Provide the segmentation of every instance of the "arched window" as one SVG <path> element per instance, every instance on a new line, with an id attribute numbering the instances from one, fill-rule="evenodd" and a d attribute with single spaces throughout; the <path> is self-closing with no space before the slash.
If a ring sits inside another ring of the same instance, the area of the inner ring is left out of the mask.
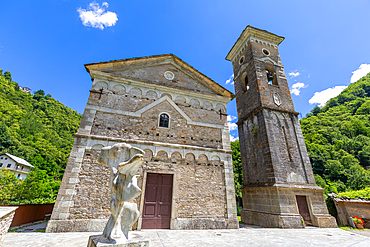
<path id="1" fill-rule="evenodd" d="M 169 116 L 166 114 L 164 113 L 160 115 L 159 122 L 159 127 L 162 127 L 169 128 Z"/>
<path id="2" fill-rule="evenodd" d="M 250 88 L 248 80 L 248 76 L 246 72 L 244 72 L 241 77 L 242 85 L 243 92 L 248 91 Z"/>
<path id="3" fill-rule="evenodd" d="M 273 85 L 279 86 L 278 85 L 277 78 L 275 70 L 272 66 L 268 65 L 267 64 L 265 68 L 266 70 L 266 74 L 268 82 L 268 84 Z"/>

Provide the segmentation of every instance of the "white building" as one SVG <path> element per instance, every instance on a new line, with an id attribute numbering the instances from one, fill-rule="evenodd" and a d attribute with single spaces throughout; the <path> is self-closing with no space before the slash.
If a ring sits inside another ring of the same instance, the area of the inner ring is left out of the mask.
<path id="1" fill-rule="evenodd" d="M 34 168 L 34 166 L 33 166 L 25 160 L 23 159 L 7 153 L 3 153 L 1 154 L 0 155 L 0 169 L 4 169 L 4 168 L 8 169 L 15 174 L 18 179 L 25 179 L 30 170 L 30 168 Z"/>

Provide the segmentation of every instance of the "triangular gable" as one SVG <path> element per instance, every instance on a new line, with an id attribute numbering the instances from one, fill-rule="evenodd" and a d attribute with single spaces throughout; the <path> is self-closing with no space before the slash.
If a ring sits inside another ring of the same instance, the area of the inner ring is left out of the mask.
<path id="1" fill-rule="evenodd" d="M 182 117 L 186 119 L 186 120 L 189 124 L 192 122 L 193 122 L 187 115 L 187 114 L 180 109 L 166 94 L 164 97 L 160 98 L 160 99 L 155 101 L 148 105 L 135 112 L 136 114 L 140 114 L 140 115 L 148 110 L 161 103 L 165 101 L 167 101 Z"/>
<path id="2" fill-rule="evenodd" d="M 166 83 L 170 84 L 170 86 L 188 90 L 197 91 L 224 96 L 230 100 L 234 98 L 234 94 L 221 86 L 179 58 L 172 54 L 165 55 L 161 55 L 137 58 L 119 60 L 115 60 L 107 62 L 95 63 L 85 65 L 86 69 L 90 74 L 93 79 L 97 71 L 100 75 L 103 73 L 108 76 L 125 78 L 130 79 L 135 79 L 149 83 L 155 83 L 164 85 Z M 176 77 L 173 82 L 165 80 L 163 76 L 164 71 L 161 73 L 152 73 L 154 66 L 163 66 L 155 68 L 160 71 L 164 69 L 165 65 L 169 66 L 180 75 L 189 77 L 189 81 L 193 80 L 193 84 L 199 84 L 194 86 L 189 83 L 185 86 L 182 80 L 176 83 Z"/>

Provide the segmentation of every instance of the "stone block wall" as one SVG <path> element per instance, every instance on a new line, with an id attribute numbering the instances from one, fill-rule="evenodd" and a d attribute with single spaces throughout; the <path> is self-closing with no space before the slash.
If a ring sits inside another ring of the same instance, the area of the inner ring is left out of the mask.
<path id="1" fill-rule="evenodd" d="M 239 125 L 239 132 L 243 137 L 240 141 L 242 150 L 251 150 L 250 152 L 242 153 L 243 171 L 245 185 L 255 185 L 269 183 L 276 183 L 309 184 L 315 185 L 312 169 L 306 149 L 298 119 L 295 115 L 265 109 L 248 118 L 244 123 Z"/>
<path id="2" fill-rule="evenodd" d="M 150 141 L 157 141 L 178 144 L 188 144 L 198 146 L 214 148 L 222 148 L 222 133 L 220 129 L 200 126 L 187 126 L 186 120 L 179 114 L 172 107 L 168 102 L 163 102 L 157 106 L 156 111 L 145 112 L 142 117 L 134 117 L 108 113 L 98 112 L 94 120 L 91 134 L 96 135 L 117 137 L 127 139 L 134 139 Z M 177 126 L 170 128 L 164 128 L 158 127 L 158 121 L 159 115 L 164 112 L 170 115 L 170 125 Z"/>
<path id="3" fill-rule="evenodd" d="M 255 110 L 261 107 L 268 108 L 280 111 L 282 110 L 290 112 L 294 112 L 294 108 L 286 78 L 284 68 L 280 60 L 277 46 L 268 42 L 256 39 L 257 38 L 251 38 L 246 44 L 244 48 L 238 54 L 233 62 L 235 78 L 234 77 L 237 107 L 239 120 L 243 121 Z M 276 81 L 278 85 L 270 85 L 267 79 L 266 72 L 266 65 L 271 66 L 274 70 L 276 74 Z M 273 96 L 276 92 L 279 95 L 281 103 L 279 106 L 274 103 Z M 244 85 L 246 75 L 249 83 L 249 90 L 246 90 Z M 270 55 L 267 57 L 263 54 L 262 49 L 268 49 Z"/>
<path id="4" fill-rule="evenodd" d="M 110 194 L 108 183 L 110 174 L 108 168 L 98 164 L 97 159 L 101 148 L 124 142 L 145 150 L 145 163 L 138 172 L 138 183 L 144 194 L 147 172 L 173 174 L 173 193 L 171 219 L 171 229 L 238 228 L 235 197 L 233 171 L 226 116 L 219 113 L 226 113 L 226 102 L 231 99 L 213 93 L 210 87 L 198 81 L 194 84 L 194 77 L 187 77 L 180 71 L 176 71 L 166 65 L 162 68 L 174 72 L 178 81 L 167 82 L 160 72 L 161 78 L 156 79 L 159 67 L 155 70 L 145 68 L 141 73 L 128 70 L 121 71 L 116 66 L 113 70 L 105 69 L 103 73 L 134 78 L 139 73 L 149 81 L 137 81 L 100 76 L 95 76 L 91 92 L 70 156 L 51 219 L 48 224 L 46 232 L 88 231 L 102 231 L 110 215 L 109 208 Z M 159 114 L 167 113 L 170 118 L 170 128 L 162 128 L 158 126 Z M 144 196 L 134 199 L 142 213 Z M 135 227 L 141 230 L 141 217 Z"/>
<path id="5" fill-rule="evenodd" d="M 155 149 L 146 143 L 131 144 L 145 150 L 145 163 L 138 172 L 138 184 L 145 194 L 145 177 L 148 172 L 173 174 L 174 176 L 171 229 L 198 229 L 221 228 L 237 228 L 234 185 L 231 156 L 230 152 L 215 152 L 210 149 L 200 148 L 196 150 L 170 147 L 159 147 Z M 109 200 L 110 194 L 108 185 L 109 175 L 108 168 L 98 164 L 97 158 L 103 146 L 112 145 L 118 141 L 88 140 L 81 139 L 78 143 L 85 143 L 85 151 L 81 162 L 78 166 L 79 173 L 74 177 L 65 178 L 70 182 L 74 182 L 67 188 L 61 188 L 57 202 L 51 220 L 48 225 L 47 232 L 74 231 L 101 231 L 109 216 Z M 143 196 L 133 201 L 138 204 L 138 208 L 142 211 Z M 140 230 L 140 219 L 138 227 Z"/>
<path id="6" fill-rule="evenodd" d="M 296 195 L 303 195 L 307 197 L 308 204 L 313 226 L 328 228 L 337 226 L 335 219 L 329 215 L 322 193 L 322 189 L 317 186 L 303 186 L 281 185 L 274 185 L 276 186 L 256 187 L 242 188 L 243 198 L 243 209 L 241 213 L 242 221 L 249 224 L 258 225 L 266 227 L 293 228 L 303 228 L 296 200 Z"/>

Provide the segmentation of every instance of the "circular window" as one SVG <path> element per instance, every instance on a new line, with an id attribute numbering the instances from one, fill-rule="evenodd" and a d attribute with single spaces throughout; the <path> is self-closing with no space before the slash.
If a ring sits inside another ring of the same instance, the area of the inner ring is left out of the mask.
<path id="1" fill-rule="evenodd" d="M 244 61 L 244 56 L 242 56 L 239 61 L 239 64 L 242 64 Z"/>
<path id="2" fill-rule="evenodd" d="M 270 54 L 270 53 L 267 49 L 263 48 L 262 51 L 264 55 L 269 56 Z"/>
<path id="3" fill-rule="evenodd" d="M 174 77 L 174 73 L 170 71 L 166 71 L 164 74 L 164 77 L 168 80 L 173 80 L 175 76 Z"/>

